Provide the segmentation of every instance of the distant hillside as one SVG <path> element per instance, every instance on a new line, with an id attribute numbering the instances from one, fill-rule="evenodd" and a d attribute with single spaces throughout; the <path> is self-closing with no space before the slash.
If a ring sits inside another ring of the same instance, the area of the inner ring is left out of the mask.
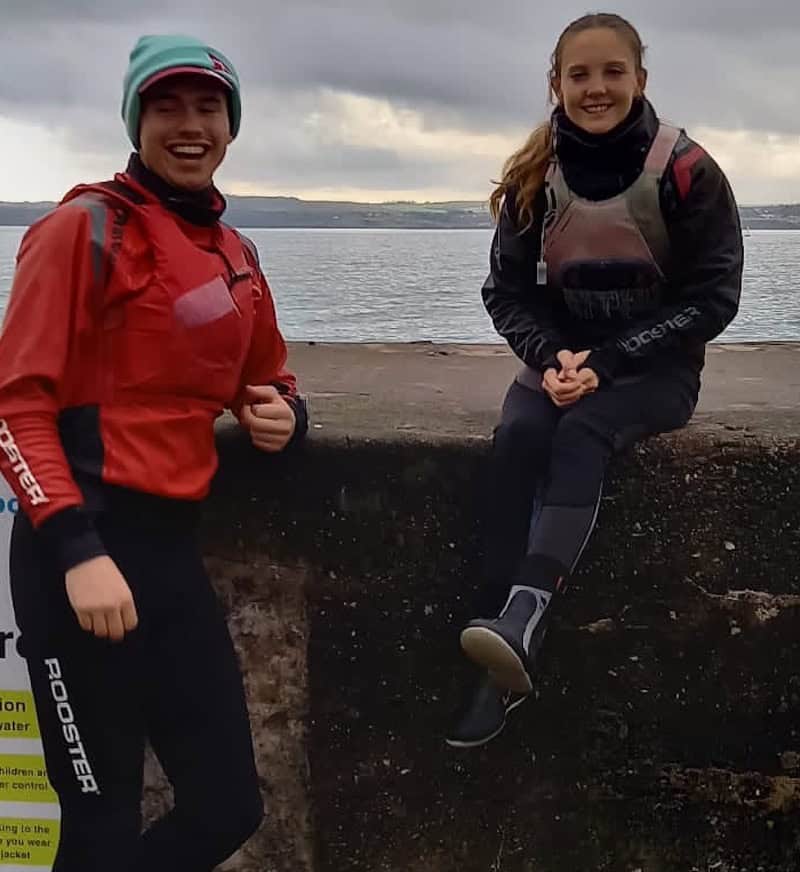
<path id="1" fill-rule="evenodd" d="M 9 203 L 0 201 L 0 226 L 27 226 L 32 223 L 48 211 L 53 208 L 54 204 L 49 202 L 37 202 Z"/>
<path id="2" fill-rule="evenodd" d="M 742 207 L 740 211 L 743 223 L 748 229 L 800 229 L 800 204 L 783 205 Z"/>
<path id="3" fill-rule="evenodd" d="M 447 229 L 491 227 L 491 222 L 486 204 L 476 201 L 429 203 L 398 202 L 376 204 L 324 201 L 306 201 L 292 197 L 246 197 L 229 196 L 226 220 L 240 228 L 367 228 Z M 750 229 L 800 229 L 800 204 L 790 205 L 743 207 L 741 211 L 743 224 Z M 0 226 L 28 226 L 56 205 L 48 202 L 24 203 L 0 203 Z"/>
<path id="4" fill-rule="evenodd" d="M 227 220 L 239 227 L 324 227 L 360 228 L 369 227 L 400 228 L 466 228 L 491 226 L 486 204 L 478 202 L 456 202 L 421 204 L 406 202 L 374 204 L 326 201 L 309 201 L 288 197 L 228 197 Z"/>
<path id="5" fill-rule="evenodd" d="M 420 228 L 470 228 L 489 227 L 491 224 L 486 204 L 478 202 L 456 202 L 421 204 L 406 202 L 376 204 L 324 201 L 306 201 L 292 197 L 228 196 L 227 221 L 241 228 Z M 0 225 L 27 226 L 54 207 L 54 203 L 14 203 L 0 202 Z"/>

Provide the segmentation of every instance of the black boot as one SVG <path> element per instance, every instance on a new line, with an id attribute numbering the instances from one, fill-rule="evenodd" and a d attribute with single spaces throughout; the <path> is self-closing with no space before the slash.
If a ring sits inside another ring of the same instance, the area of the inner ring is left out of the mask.
<path id="1" fill-rule="evenodd" d="M 478 747 L 488 742 L 502 731 L 506 723 L 507 715 L 527 698 L 527 694 L 517 694 L 499 687 L 484 673 L 471 692 L 465 704 L 457 715 L 453 726 L 446 737 L 446 742 L 450 747 L 465 748 Z"/>
<path id="2" fill-rule="evenodd" d="M 533 587 L 515 585 L 512 589 L 505 607 L 496 619 L 477 619 L 470 622 L 461 634 L 461 646 L 466 655 L 477 664 L 487 669 L 493 682 L 502 688 L 518 694 L 529 694 L 533 687 L 533 670 L 535 657 L 543 641 L 547 624 L 546 615 L 553 593 Z"/>

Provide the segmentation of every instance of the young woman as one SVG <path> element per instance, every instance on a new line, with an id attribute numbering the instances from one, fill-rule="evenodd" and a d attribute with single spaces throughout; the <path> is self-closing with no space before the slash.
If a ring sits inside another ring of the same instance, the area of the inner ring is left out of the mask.
<path id="1" fill-rule="evenodd" d="M 556 107 L 549 122 L 535 129 L 524 146 L 509 159 L 490 204 L 497 224 L 483 300 L 496 328 L 524 365 L 508 392 L 493 443 L 487 548 L 487 583 L 482 593 L 479 619 L 471 621 L 461 634 L 462 649 L 481 669 L 481 678 L 446 741 L 455 746 L 481 745 L 501 731 L 507 715 L 533 688 L 536 655 L 546 630 L 550 609 L 563 592 L 595 524 L 607 464 L 614 454 L 649 435 L 680 428 L 688 422 L 697 403 L 705 344 L 723 330 L 737 313 L 742 275 L 742 242 L 737 208 L 729 186 L 719 167 L 684 131 L 661 122 L 646 98 L 642 40 L 632 25 L 615 14 L 591 14 L 571 23 L 561 35 L 551 59 L 550 92 Z"/>
<path id="2" fill-rule="evenodd" d="M 308 421 L 292 375 L 285 371 L 286 349 L 277 325 L 271 295 L 251 244 L 220 220 L 226 203 L 211 181 L 240 125 L 240 84 L 232 64 L 219 52 L 191 38 L 152 36 L 137 42 L 124 83 L 123 117 L 135 150 L 125 171 L 110 182 L 77 187 L 23 238 L 0 347 L 0 468 L 20 499 L 12 542 L 12 592 L 38 713 L 49 776 L 59 798 L 63 818 L 55 872 L 212 870 L 258 827 L 263 811 L 242 681 L 228 629 L 203 567 L 195 535 L 197 509 L 216 467 L 213 420 L 227 407 L 234 411 L 258 448 L 275 453 L 303 436 Z M 174 788 L 175 808 L 141 835 L 142 766 L 145 741 L 150 741 Z"/>

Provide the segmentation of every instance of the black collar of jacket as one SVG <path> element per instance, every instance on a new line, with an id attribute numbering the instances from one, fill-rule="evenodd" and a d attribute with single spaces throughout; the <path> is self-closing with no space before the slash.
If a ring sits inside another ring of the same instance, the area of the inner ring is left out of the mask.
<path id="1" fill-rule="evenodd" d="M 138 152 L 133 152 L 130 157 L 126 172 L 137 182 L 157 197 L 166 208 L 188 222 L 200 226 L 212 226 L 220 219 L 226 208 L 226 200 L 213 185 L 201 191 L 189 191 L 173 187 L 145 166 Z"/>
<path id="2" fill-rule="evenodd" d="M 554 148 L 568 186 L 576 195 L 593 200 L 607 199 L 625 191 L 642 172 L 649 150 L 658 130 L 659 120 L 653 107 L 645 98 L 636 98 L 626 119 L 610 131 L 600 135 L 587 133 L 568 119 L 562 108 L 558 108 L 553 112 Z"/>

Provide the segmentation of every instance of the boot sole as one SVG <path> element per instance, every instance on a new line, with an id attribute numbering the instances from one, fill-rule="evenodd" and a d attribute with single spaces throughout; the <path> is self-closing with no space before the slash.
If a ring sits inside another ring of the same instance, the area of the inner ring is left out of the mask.
<path id="1" fill-rule="evenodd" d="M 449 747 L 458 748 L 473 748 L 482 746 L 498 736 L 506 728 L 508 715 L 525 701 L 528 697 L 521 697 L 509 705 L 506 710 L 506 716 L 500 726 L 493 732 L 486 736 L 472 740 L 461 740 L 445 738 L 445 742 Z"/>
<path id="2" fill-rule="evenodd" d="M 505 721 L 499 728 L 489 735 L 472 741 L 462 740 L 458 740 L 446 738 L 445 741 L 449 747 L 458 748 L 473 748 L 481 746 L 487 743 L 499 735 L 504 729 L 506 725 Z"/>
<path id="3" fill-rule="evenodd" d="M 533 686 L 523 662 L 514 650 L 500 635 L 485 627 L 467 627 L 462 632 L 460 638 L 462 650 L 475 663 L 487 669 L 494 682 L 501 687 L 519 694 L 527 694 L 532 691 Z"/>

